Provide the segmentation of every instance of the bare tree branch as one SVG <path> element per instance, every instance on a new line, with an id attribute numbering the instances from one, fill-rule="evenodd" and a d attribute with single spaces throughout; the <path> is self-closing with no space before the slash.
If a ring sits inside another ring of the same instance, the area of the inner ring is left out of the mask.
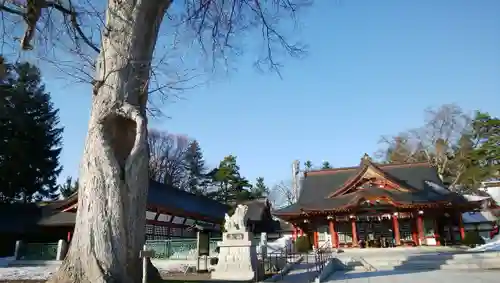
<path id="1" fill-rule="evenodd" d="M 465 169 L 463 166 L 456 166 L 452 169 L 452 165 L 457 165 L 453 161 L 456 157 L 456 147 L 460 140 L 470 129 L 471 119 L 460 107 L 454 104 L 447 104 L 435 109 L 430 108 L 425 110 L 425 118 L 423 126 L 399 134 L 393 137 L 382 137 L 380 143 L 384 145 L 376 155 L 387 162 L 405 163 L 410 162 L 426 161 L 437 168 L 439 174 L 442 179 L 453 170 L 453 177 L 452 186 L 456 183 Z"/>
<path id="2" fill-rule="evenodd" d="M 169 134 L 166 132 L 162 132 L 155 130 L 150 130 L 148 136 L 149 150 L 150 154 L 149 169 L 150 178 L 161 183 L 164 183 L 180 189 L 184 189 L 185 169 L 185 159 L 189 144 L 189 139 L 184 136 Z"/>
<path id="3" fill-rule="evenodd" d="M 85 35 L 77 19 L 78 19 L 79 13 L 75 9 L 75 8 L 72 4 L 71 0 L 67 0 L 69 1 L 69 7 L 67 8 L 57 2 L 48 1 L 44 1 L 44 9 L 53 8 L 61 13 L 65 18 L 69 18 L 69 21 L 74 32 L 75 39 L 81 39 L 91 48 L 97 53 L 99 53 L 99 49 L 96 44 L 92 43 L 90 39 Z M 30 17 L 27 11 L 29 11 L 28 4 L 22 5 L 17 3 L 18 9 L 6 5 L 7 0 L 0 4 L 0 10 L 12 14 L 20 16 L 24 18 Z M 10 2 L 13 4 L 15 2 Z M 29 0 L 26 2 L 29 3 Z M 50 10 L 49 13 L 50 16 Z"/>
<path id="4" fill-rule="evenodd" d="M 13 36 L 20 33 L 23 19 L 27 26 L 21 41 L 22 50 L 36 49 L 40 58 L 51 61 L 63 68 L 57 61 L 74 62 L 74 68 L 64 66 L 68 74 L 79 73 L 77 81 L 92 78 L 93 95 L 88 134 L 81 163 L 79 193 L 78 210 L 74 238 L 64 261 L 56 274 L 49 282 L 137 282 L 141 274 L 138 255 L 143 244 L 147 195 L 144 185 L 148 180 L 149 153 L 155 168 L 165 168 L 164 172 L 152 171 L 174 186 L 180 173 L 179 159 L 184 153 L 184 142 L 177 139 L 151 146 L 154 153 L 161 152 L 157 157 L 147 150 L 147 114 L 151 109 L 149 93 L 159 93 L 165 99 L 184 90 L 186 81 L 197 80 L 204 70 L 191 76 L 189 70 L 198 70 L 204 61 L 211 61 L 212 70 L 221 63 L 225 68 L 245 49 L 259 47 L 251 33 L 261 31 L 263 44 L 256 65 L 266 64 L 279 74 L 280 60 L 278 49 L 293 57 L 302 55 L 303 48 L 282 30 L 282 18 L 289 15 L 293 21 L 297 7 L 306 5 L 308 0 L 185 0 L 172 9 L 172 0 L 110 0 L 106 1 L 86 0 L 51 0 L 27 0 L 20 2 L 1 0 L 0 11 L 11 31 L 3 27 L 3 41 L 19 41 Z M 160 73 L 156 60 L 168 68 Z M 159 52 L 167 51 L 169 60 L 165 61 Z M 164 30 L 169 36 L 161 37 L 162 22 Z M 200 47 L 203 52 L 202 60 L 198 60 Z M 20 47 L 6 46 L 14 51 Z M 95 52 L 100 52 L 94 62 Z M 167 12 L 167 21 L 163 21 Z"/>
<path id="5" fill-rule="evenodd" d="M 291 205 L 296 202 L 295 201 L 291 181 L 283 181 L 273 187 L 269 194 L 269 198 L 271 201 L 273 205 L 273 207 L 279 208 Z"/>

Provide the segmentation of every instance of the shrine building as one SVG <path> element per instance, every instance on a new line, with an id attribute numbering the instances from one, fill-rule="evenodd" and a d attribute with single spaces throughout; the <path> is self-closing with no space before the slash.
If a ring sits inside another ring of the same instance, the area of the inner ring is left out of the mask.
<path id="1" fill-rule="evenodd" d="M 224 220 L 224 215 L 231 207 L 201 195 L 197 195 L 163 184 L 150 180 L 148 192 L 147 208 L 145 212 L 146 220 L 145 232 L 147 240 L 164 240 L 174 238 L 196 238 L 196 230 L 200 227 L 216 235 L 220 234 L 221 225 Z M 43 243 L 56 241 L 60 239 L 65 239 L 69 242 L 73 236 L 78 200 L 78 196 L 76 193 L 64 200 L 23 204 L 0 204 L 0 217 L 3 224 L 0 230 L 0 237 L 4 240 L 0 245 L 0 254 L 9 253 L 16 240 L 22 240 L 26 242 L 36 242 Z"/>
<path id="2" fill-rule="evenodd" d="M 436 169 L 427 163 L 389 164 L 375 164 L 366 153 L 358 166 L 354 167 L 310 171 L 305 173 L 301 185 L 300 195 L 296 203 L 274 212 L 276 216 L 294 225 L 294 236 L 308 234 L 316 248 L 326 247 L 381 247 L 433 245 L 447 245 L 459 243 L 465 234 L 462 213 L 477 210 L 481 205 L 477 202 L 471 202 L 459 194 L 448 190 L 439 177 Z"/>
<path id="3" fill-rule="evenodd" d="M 231 206 L 222 203 L 202 195 L 197 195 L 163 184 L 150 180 L 149 185 L 147 203 L 145 214 L 146 219 L 145 230 L 147 240 L 162 240 L 188 238 L 196 238 L 197 230 L 201 229 L 211 232 L 212 237 L 220 237 L 225 214 L 231 210 Z M 0 228 L 0 236 L 2 240 L 0 244 L 0 257 L 12 255 L 16 240 L 22 240 L 28 243 L 51 243 L 56 242 L 60 239 L 64 239 L 70 242 L 73 236 L 76 214 L 78 207 L 78 196 L 76 193 L 66 199 L 62 200 L 23 204 L 19 203 L 9 204 L 0 204 L 0 222 L 4 224 Z M 271 204 L 266 198 L 243 202 L 249 207 L 247 224 L 250 231 L 257 233 L 266 232 L 277 237 L 283 233 L 279 221 L 274 221 L 271 212 Z"/>
<path id="4" fill-rule="evenodd" d="M 173 238 L 191 238 L 196 237 L 195 225 L 219 234 L 221 225 L 223 221 L 225 213 L 229 210 L 229 206 L 201 195 L 197 195 L 151 180 L 150 179 L 149 184 L 146 215 L 146 240 L 163 240 Z M 50 204 L 56 212 L 49 217 L 45 217 L 41 222 L 47 226 L 61 226 L 62 223 L 61 218 L 67 218 L 68 226 L 67 239 L 69 242 L 72 236 L 78 201 L 77 193 L 65 200 Z"/>

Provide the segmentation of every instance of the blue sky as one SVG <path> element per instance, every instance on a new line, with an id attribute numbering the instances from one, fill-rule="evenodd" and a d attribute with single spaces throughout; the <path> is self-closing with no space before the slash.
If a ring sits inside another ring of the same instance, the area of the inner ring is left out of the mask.
<path id="1" fill-rule="evenodd" d="M 379 137 L 385 134 L 393 134 L 422 124 L 424 108 L 449 103 L 456 103 L 469 111 L 479 109 L 500 116 L 500 0 L 467 1 L 463 0 L 375 1 L 363 0 L 318 1 L 301 16 L 302 27 L 299 35 L 309 46 L 309 55 L 301 60 L 286 59 L 282 79 L 273 74 L 256 72 L 249 62 L 254 55 L 250 49 L 242 59 L 237 72 L 186 93 L 183 100 L 164 105 L 163 112 L 172 118 L 152 121 L 151 126 L 174 133 L 185 134 L 200 141 L 208 165 L 216 165 L 226 154 L 236 155 L 243 175 L 252 180 L 262 175 L 270 186 L 291 176 L 291 164 L 294 159 L 304 161 L 308 159 L 319 165 L 325 159 L 335 166 L 357 165 L 364 152 L 371 154 L 377 150 Z M 90 86 L 70 85 L 48 79 L 47 85 L 57 107 L 61 108 L 61 122 L 65 126 L 64 149 L 61 160 L 65 168 L 61 178 L 69 175 L 76 176 L 85 138 L 90 105 Z"/>

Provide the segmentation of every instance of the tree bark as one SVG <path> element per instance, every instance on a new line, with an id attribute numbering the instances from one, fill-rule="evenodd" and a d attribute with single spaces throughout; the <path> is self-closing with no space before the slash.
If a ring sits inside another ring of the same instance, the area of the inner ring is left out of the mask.
<path id="1" fill-rule="evenodd" d="M 171 2 L 167 0 L 108 0 L 106 19 L 106 27 L 103 33 L 100 52 L 96 64 L 96 81 L 101 82 L 93 97 L 87 137 L 80 169 L 78 197 L 78 206 L 74 235 L 67 255 L 59 270 L 49 282 L 66 283 L 84 282 L 93 283 L 108 282 L 131 283 L 140 282 L 141 268 L 139 253 L 144 243 L 145 216 L 148 184 L 148 160 L 146 104 L 152 57 L 162 19 Z"/>

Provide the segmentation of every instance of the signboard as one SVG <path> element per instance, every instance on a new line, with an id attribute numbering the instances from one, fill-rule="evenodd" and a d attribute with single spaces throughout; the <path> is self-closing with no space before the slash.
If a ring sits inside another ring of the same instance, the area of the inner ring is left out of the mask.
<path id="1" fill-rule="evenodd" d="M 196 234 L 198 234 L 197 240 L 197 244 L 198 256 L 209 256 L 210 250 L 210 239 L 209 232 L 200 231 Z"/>

